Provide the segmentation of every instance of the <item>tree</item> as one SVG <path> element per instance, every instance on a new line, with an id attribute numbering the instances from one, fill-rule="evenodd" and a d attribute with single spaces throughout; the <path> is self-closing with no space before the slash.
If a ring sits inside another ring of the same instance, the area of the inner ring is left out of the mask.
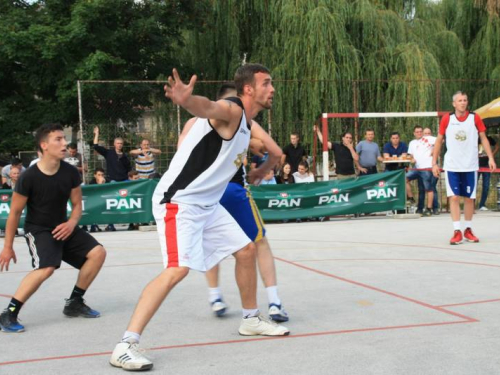
<path id="1" fill-rule="evenodd" d="M 0 152 L 15 152 L 22 149 L 33 149 L 32 138 L 27 135 L 43 122 L 59 122 L 65 125 L 77 124 L 78 114 L 76 80 L 111 80 L 122 79 L 141 80 L 154 79 L 180 65 L 177 52 L 183 41 L 182 32 L 197 29 L 203 25 L 207 1 L 187 0 L 182 1 L 126 0 L 49 0 L 36 2 L 0 0 L 0 130 Z M 129 109 L 145 104 L 138 99 L 123 98 L 118 91 L 113 96 L 115 103 L 124 100 L 121 116 L 138 116 Z M 105 102 L 97 95 L 95 105 L 105 106 Z M 136 98 L 147 98 L 147 95 L 135 95 Z M 187 65 L 184 70 L 191 71 Z"/>

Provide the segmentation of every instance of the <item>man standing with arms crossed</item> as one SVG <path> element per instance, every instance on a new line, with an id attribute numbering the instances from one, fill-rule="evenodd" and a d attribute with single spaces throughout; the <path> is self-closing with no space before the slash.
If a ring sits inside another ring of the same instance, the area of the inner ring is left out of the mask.
<path id="1" fill-rule="evenodd" d="M 239 330 L 240 335 L 263 335 L 276 336 L 289 334 L 288 329 L 266 320 L 259 314 L 256 297 L 257 277 L 256 273 L 255 246 L 230 215 L 219 203 L 227 184 L 241 166 L 249 145 L 251 121 L 261 110 L 271 108 L 274 90 L 268 69 L 258 64 L 248 64 L 239 68 L 235 76 L 238 98 L 213 102 L 204 97 L 191 95 L 197 78 L 193 76 L 187 85 L 183 83 L 175 69 L 165 88 L 166 96 L 198 118 L 171 162 L 170 167 L 160 181 L 153 195 L 153 211 L 157 224 L 165 267 L 162 273 L 145 287 L 121 342 L 117 344 L 110 360 L 111 365 L 129 370 L 148 370 L 154 364 L 139 352 L 138 345 L 141 334 L 168 294 L 192 269 L 204 272 L 213 267 L 230 254 L 234 254 L 236 261 L 236 277 L 243 305 L 243 317 Z M 272 166 L 268 160 L 251 172 L 253 178 L 261 179 Z"/>
<path id="2" fill-rule="evenodd" d="M 447 193 L 450 203 L 450 209 L 454 230 L 454 234 L 450 242 L 451 246 L 462 243 L 463 237 L 470 242 L 479 242 L 478 238 L 472 233 L 472 220 L 474 212 L 474 200 L 476 196 L 478 161 L 478 136 L 487 155 L 489 168 L 492 172 L 496 167 L 489 143 L 485 133 L 486 128 L 480 117 L 475 113 L 467 111 L 468 98 L 465 93 L 458 91 L 453 96 L 453 102 L 454 112 L 443 116 L 440 125 L 439 134 L 435 143 L 432 163 L 434 176 L 439 178 L 440 170 L 437 162 L 440 152 L 443 138 L 445 138 L 447 151 L 444 157 L 444 166 Z M 465 230 L 462 236 L 460 217 L 460 196 L 464 197 L 464 206 Z"/>

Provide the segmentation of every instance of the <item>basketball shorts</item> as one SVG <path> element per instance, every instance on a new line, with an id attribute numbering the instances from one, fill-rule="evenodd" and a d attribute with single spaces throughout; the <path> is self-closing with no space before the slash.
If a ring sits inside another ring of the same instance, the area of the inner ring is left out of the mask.
<path id="1" fill-rule="evenodd" d="M 77 269 L 80 269 L 86 261 L 87 254 L 93 249 L 100 244 L 96 239 L 79 227 L 75 227 L 73 232 L 65 241 L 57 240 L 53 237 L 50 229 L 44 228 L 26 228 L 26 232 L 24 236 L 27 242 L 32 260 L 32 268 L 37 269 L 52 267 L 59 269 L 62 260 Z"/>
<path id="2" fill-rule="evenodd" d="M 191 269 L 204 272 L 211 269 L 223 259 L 248 245 L 251 241 L 224 207 L 219 204 L 207 207 L 178 203 L 168 203 L 166 204 L 154 204 L 153 211 L 157 226 L 163 260 L 165 267 L 187 267 Z"/>
<path id="3" fill-rule="evenodd" d="M 222 198 L 221 198 L 220 203 L 236 221 L 241 228 L 250 239 L 254 242 L 261 240 L 265 235 L 265 231 L 264 224 L 256 204 L 251 195 L 250 191 L 246 188 L 237 183 L 230 182 L 227 187 Z"/>
<path id="4" fill-rule="evenodd" d="M 447 197 L 454 196 L 460 196 L 469 198 L 474 199 L 476 198 L 477 176 L 477 171 L 462 172 L 458 172 L 446 171 L 445 176 L 447 192 Z"/>

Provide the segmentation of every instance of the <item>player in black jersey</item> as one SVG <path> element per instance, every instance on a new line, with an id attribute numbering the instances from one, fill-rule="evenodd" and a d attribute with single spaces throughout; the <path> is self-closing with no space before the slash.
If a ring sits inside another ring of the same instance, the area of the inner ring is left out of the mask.
<path id="1" fill-rule="evenodd" d="M 106 255 L 104 248 L 90 235 L 77 226 L 82 213 L 82 200 L 81 181 L 78 169 L 61 160 L 66 156 L 67 146 L 62 126 L 56 124 L 46 124 L 37 129 L 35 137 L 37 146 L 42 155 L 41 160 L 30 168 L 20 177 L 12 197 L 11 210 L 7 221 L 5 241 L 0 257 L 0 272 L 4 270 L 8 271 L 11 260 L 18 262 L 13 247 L 14 236 L 23 209 L 27 206 L 27 212 L 24 229 L 32 261 L 33 271 L 24 277 L 8 306 L 0 316 L 0 329 L 5 332 L 21 332 L 25 329 L 18 321 L 18 314 L 22 306 L 53 273 L 63 261 L 80 270 L 75 286 L 63 309 L 64 316 L 94 318 L 101 316 L 98 312 L 88 307 L 83 299 L 83 295 L 96 277 L 104 262 Z M 67 216 L 67 204 L 69 199 L 73 210 L 68 220 Z"/>

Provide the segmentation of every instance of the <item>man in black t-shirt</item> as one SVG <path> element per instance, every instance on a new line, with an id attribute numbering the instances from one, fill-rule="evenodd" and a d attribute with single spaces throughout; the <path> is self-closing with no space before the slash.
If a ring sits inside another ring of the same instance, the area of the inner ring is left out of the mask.
<path id="1" fill-rule="evenodd" d="M 123 139 L 118 137 L 114 139 L 114 149 L 107 149 L 98 144 L 99 134 L 99 127 L 94 127 L 94 135 L 93 148 L 106 159 L 106 169 L 108 180 L 112 182 L 119 182 L 128 180 L 128 172 L 132 169 L 130 161 L 127 156 L 123 151 L 123 147 L 124 143 Z"/>
<path id="2" fill-rule="evenodd" d="M 299 134 L 295 132 L 291 134 L 290 139 L 291 143 L 284 148 L 283 149 L 283 154 L 281 160 L 281 165 L 282 167 L 285 163 L 289 163 L 291 167 L 291 173 L 297 172 L 299 163 L 306 160 L 307 154 L 305 150 L 300 143 Z"/>
<path id="3" fill-rule="evenodd" d="M 5 332 L 23 332 L 25 327 L 18 323 L 17 316 L 22 306 L 41 285 L 44 281 L 48 279 L 63 261 L 80 270 L 75 287 L 65 305 L 63 312 L 66 316 L 75 317 L 98 318 L 100 314 L 86 305 L 83 299 L 84 294 L 98 273 L 104 262 L 106 254 L 104 248 L 90 235 L 77 226 L 82 213 L 82 200 L 81 181 L 78 170 L 64 161 L 67 143 L 61 125 L 49 124 L 38 128 L 35 137 L 38 149 L 42 152 L 41 160 L 26 171 L 19 179 L 12 197 L 11 209 L 7 222 L 5 241 L 0 257 L 0 273 L 4 270 L 8 271 L 10 261 L 18 262 L 13 247 L 14 235 L 23 209 L 27 206 L 27 212 L 24 229 L 32 260 L 33 271 L 25 276 L 6 309 L 0 314 L 0 329 Z M 67 204 L 69 198 L 72 208 L 71 217 L 67 219 Z"/>
<path id="4" fill-rule="evenodd" d="M 335 160 L 337 179 L 344 179 L 356 177 L 354 166 L 354 163 L 359 160 L 359 156 L 353 146 L 353 138 L 351 132 L 346 132 L 342 134 L 342 143 L 333 143 L 328 141 L 328 148 L 333 150 Z M 323 143 L 323 136 L 317 125 L 314 125 L 313 129 L 317 134 L 320 143 Z"/>
<path id="5" fill-rule="evenodd" d="M 482 175 L 482 192 L 481 197 L 479 203 L 479 210 L 483 211 L 487 211 L 486 203 L 489 192 L 491 175 L 490 171 L 485 172 L 478 172 L 478 181 Z M 488 157 L 485 152 L 481 144 L 481 140 L 479 138 L 479 168 L 489 168 L 488 161 Z M 495 140 L 490 136 L 486 136 L 489 142 L 492 149 L 492 154 L 494 155 L 499 151 L 499 146 Z"/>

